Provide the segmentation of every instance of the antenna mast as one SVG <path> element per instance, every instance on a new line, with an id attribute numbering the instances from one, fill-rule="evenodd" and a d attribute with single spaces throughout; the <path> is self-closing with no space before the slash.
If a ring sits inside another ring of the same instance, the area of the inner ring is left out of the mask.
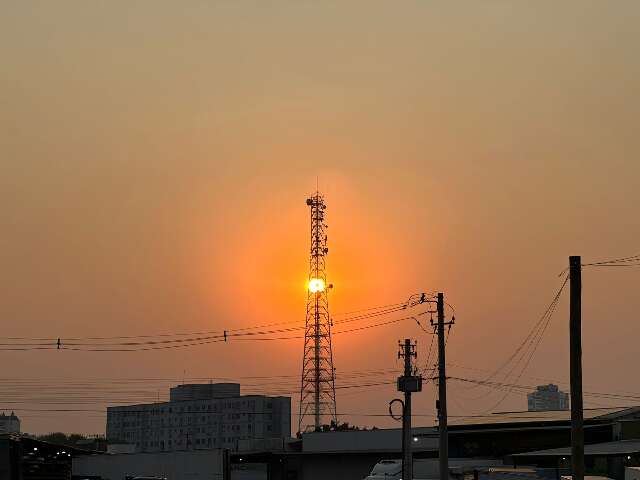
<path id="1" fill-rule="evenodd" d="M 306 321 L 299 410 L 299 432 L 319 430 L 330 421 L 337 424 L 335 392 L 335 371 L 333 365 L 331 337 L 331 323 L 327 292 L 333 286 L 326 281 L 326 256 L 328 252 L 325 218 L 325 205 L 323 196 L 317 190 L 306 202 L 310 208 L 311 218 L 311 240 L 306 315 Z"/>

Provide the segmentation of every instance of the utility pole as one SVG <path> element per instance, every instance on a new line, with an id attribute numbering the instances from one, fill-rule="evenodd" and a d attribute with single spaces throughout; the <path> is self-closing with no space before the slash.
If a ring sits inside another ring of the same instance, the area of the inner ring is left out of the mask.
<path id="1" fill-rule="evenodd" d="M 445 334 L 445 326 L 451 327 L 455 323 L 455 318 L 448 322 L 445 322 L 444 307 L 444 297 L 443 293 L 438 293 L 437 298 L 437 320 L 438 350 L 438 386 L 439 396 L 437 404 L 439 431 L 439 460 L 440 480 L 448 480 L 449 476 L 448 459 L 448 439 L 446 383 L 445 352 L 446 343 Z"/>
<path id="2" fill-rule="evenodd" d="M 418 392 L 422 390 L 422 376 L 418 376 L 412 364 L 412 357 L 416 359 L 417 355 L 415 349 L 416 345 L 411 343 L 411 339 L 405 339 L 404 343 L 399 342 L 400 349 L 398 353 L 398 358 L 404 358 L 404 375 L 398 378 L 397 387 L 398 391 L 404 392 L 403 412 L 402 449 L 403 453 L 402 476 L 402 480 L 413 480 L 412 440 L 411 413 L 411 392 Z"/>
<path id="3" fill-rule="evenodd" d="M 569 256 L 570 298 L 570 373 L 571 417 L 571 452 L 572 474 L 573 480 L 584 480 L 584 445 L 583 412 L 582 369 L 581 318 L 581 256 Z"/>

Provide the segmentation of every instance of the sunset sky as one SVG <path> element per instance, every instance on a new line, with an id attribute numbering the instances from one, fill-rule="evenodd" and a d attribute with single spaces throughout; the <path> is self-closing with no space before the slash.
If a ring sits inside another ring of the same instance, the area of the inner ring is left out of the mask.
<path id="1" fill-rule="evenodd" d="M 592 261 L 640 254 L 640 55 L 640 2 L 408 1 L 192 1 L 125 2 L 7 1 L 0 8 L 0 310 L 3 337 L 45 337 L 126 336 L 227 329 L 304 319 L 309 240 L 309 213 L 305 200 L 318 183 L 328 205 L 330 305 L 334 314 L 402 301 L 416 291 L 442 291 L 456 310 L 456 322 L 447 346 L 451 375 L 480 379 L 506 359 L 538 320 L 560 285 L 569 254 Z M 18 411 L 24 431 L 104 433 L 104 404 L 45 404 L 37 398 L 47 389 L 61 399 L 75 381 L 95 382 L 91 395 L 126 404 L 134 394 L 108 394 L 110 379 L 155 379 L 128 383 L 148 401 L 166 398 L 168 386 L 183 379 L 224 377 L 255 385 L 243 391 L 270 391 L 269 385 L 245 377 L 287 375 L 290 390 L 297 390 L 302 356 L 302 341 L 228 342 L 182 349 L 124 353 L 53 351 L 0 351 L 0 411 Z M 584 269 L 584 390 L 637 392 L 640 268 Z M 421 367 L 432 338 L 410 321 L 334 338 L 334 359 L 341 384 L 352 384 L 348 371 L 397 368 L 397 339 L 416 338 Z M 544 339 L 519 383 L 529 385 L 568 380 L 568 310 L 566 291 Z M 391 386 L 338 392 L 338 412 L 384 413 L 396 390 Z M 450 383 L 449 410 L 453 416 L 487 411 L 501 398 L 500 393 Z M 415 397 L 415 413 L 435 416 L 433 384 Z M 361 425 L 400 426 L 389 418 L 345 416 L 341 419 Z M 496 410 L 526 410 L 526 397 L 514 393 Z M 586 406 L 629 404 L 618 400 L 586 399 Z M 50 412 L 55 408 L 93 409 L 97 412 Z M 434 420 L 427 415 L 414 423 L 428 425 Z M 24 390 L 15 379 L 33 381 Z"/>

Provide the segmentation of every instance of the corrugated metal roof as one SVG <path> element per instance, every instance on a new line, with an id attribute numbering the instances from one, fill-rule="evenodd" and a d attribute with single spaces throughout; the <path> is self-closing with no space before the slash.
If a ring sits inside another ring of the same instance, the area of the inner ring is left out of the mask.
<path id="1" fill-rule="evenodd" d="M 338 452 L 352 452 L 373 451 L 384 452 L 401 451 L 402 429 L 377 429 L 375 430 L 356 430 L 346 431 L 312 432 L 303 434 L 302 449 L 303 453 Z M 419 428 L 412 428 L 412 437 L 414 441 L 411 448 L 415 451 L 438 451 L 438 441 L 437 432 L 432 428 Z"/>
<path id="2" fill-rule="evenodd" d="M 619 456 L 640 453 L 640 440 L 621 440 L 619 441 L 609 442 L 589 445 L 585 445 L 584 451 L 586 456 Z M 571 457 L 571 447 L 558 448 L 523 453 L 513 455 L 513 457 Z"/>
<path id="3" fill-rule="evenodd" d="M 561 421 L 570 421 L 572 413 L 568 410 L 561 411 L 517 412 L 503 412 L 484 415 L 472 415 L 464 417 L 449 417 L 449 426 L 464 425 L 481 425 L 511 423 L 544 422 Z M 627 415 L 636 415 L 640 416 L 640 407 L 616 407 L 614 408 L 606 408 L 584 409 L 583 415 L 585 420 L 613 420 L 619 417 Z"/>

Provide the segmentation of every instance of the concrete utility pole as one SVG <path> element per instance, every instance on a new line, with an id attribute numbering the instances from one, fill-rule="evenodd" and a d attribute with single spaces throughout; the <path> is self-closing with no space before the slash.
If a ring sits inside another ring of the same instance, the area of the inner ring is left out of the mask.
<path id="1" fill-rule="evenodd" d="M 410 339 L 405 339 L 404 343 L 399 342 L 400 350 L 398 354 L 398 358 L 404 358 L 404 375 L 398 378 L 398 391 L 404 392 L 403 413 L 402 449 L 403 451 L 402 480 L 413 480 L 412 441 L 411 412 L 411 393 L 421 391 L 422 387 L 422 376 L 416 376 L 412 363 L 412 357 L 416 357 L 415 344 L 411 344 Z"/>
<path id="2" fill-rule="evenodd" d="M 453 326 L 454 320 L 445 323 L 444 308 L 444 297 L 443 293 L 438 293 L 437 300 L 437 324 L 438 346 L 438 380 L 439 398 L 437 406 L 438 410 L 439 434 L 439 460 L 440 480 L 448 480 L 449 476 L 448 461 L 448 424 L 447 411 L 445 353 L 445 325 Z"/>
<path id="3" fill-rule="evenodd" d="M 584 445 L 583 412 L 582 367 L 581 322 L 581 256 L 569 256 L 570 297 L 570 373 L 571 417 L 571 452 L 572 474 L 573 480 L 584 480 Z"/>

